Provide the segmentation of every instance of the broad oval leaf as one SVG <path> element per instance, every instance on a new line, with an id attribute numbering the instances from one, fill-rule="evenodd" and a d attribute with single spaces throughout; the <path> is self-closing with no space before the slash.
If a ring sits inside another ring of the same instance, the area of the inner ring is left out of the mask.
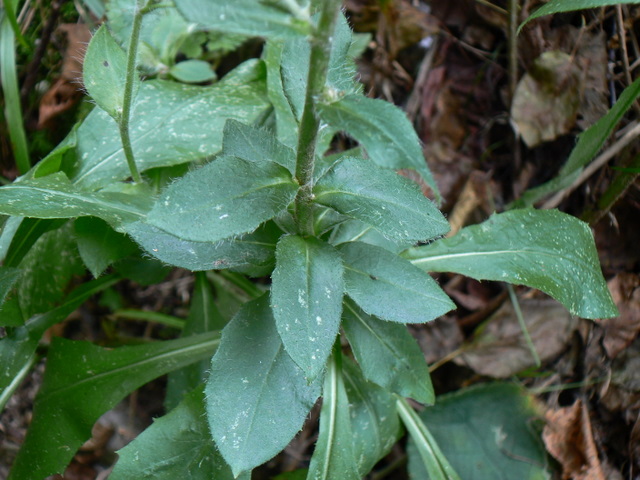
<path id="1" fill-rule="evenodd" d="M 222 131 L 226 120 L 230 118 L 245 122 L 252 122 L 269 108 L 266 97 L 264 64 L 257 60 L 250 60 L 237 67 L 220 81 L 210 86 L 195 86 L 160 80 L 153 80 L 142 83 L 131 115 L 130 132 L 132 146 L 138 167 L 142 171 L 150 168 L 180 164 L 202 159 L 218 153 L 222 144 Z M 130 173 L 124 154 L 117 124 L 101 109 L 93 109 L 77 130 L 77 161 L 69 175 L 73 182 L 84 189 L 95 189 L 129 177 Z"/>
<path id="2" fill-rule="evenodd" d="M 390 322 L 382 321 L 368 315 L 359 308 L 351 300 L 345 300 L 344 305 L 343 320 L 343 327 L 355 356 L 366 379 L 379 385 L 387 390 L 402 396 L 412 398 L 424 404 L 434 404 L 435 398 L 428 367 L 423 354 L 418 345 L 405 326 Z"/>
<path id="3" fill-rule="evenodd" d="M 172 480 L 179 478 L 185 478 L 189 480 L 235 480 L 230 467 L 226 464 L 215 447 L 206 424 L 202 420 L 205 414 L 203 391 L 201 387 L 188 394 L 176 408 L 166 415 L 158 419 L 134 440 L 118 452 L 119 458 L 112 472 L 109 476 L 109 480 L 129 480 L 133 479 Z M 241 476 L 241 480 L 248 480 L 249 475 Z"/>
<path id="4" fill-rule="evenodd" d="M 208 29 L 221 32 L 264 37 L 303 34 L 310 33 L 310 20 L 308 7 L 303 7 L 304 3 L 295 0 L 291 1 L 273 1 L 267 2 L 251 0 L 235 0 L 231 2 L 218 2 L 207 0 L 176 0 L 176 6 L 186 19 L 199 24 Z"/>
<path id="5" fill-rule="evenodd" d="M 339 212 L 362 221 L 372 226 L 388 237 L 405 241 L 424 241 L 445 234 L 449 229 L 448 223 L 442 214 L 430 200 L 426 198 L 414 183 L 390 170 L 378 167 L 370 161 L 354 157 L 346 158 L 333 166 L 316 184 L 313 191 L 316 202 L 333 208 Z"/>
<path id="6" fill-rule="evenodd" d="M 149 254 L 168 264 L 195 271 L 203 271 L 215 269 L 242 268 L 250 268 L 258 274 L 268 274 L 272 269 L 275 263 L 275 247 L 281 231 L 272 223 L 267 222 L 252 233 L 246 234 L 234 239 L 212 242 L 200 242 L 182 239 L 163 230 L 143 222 L 136 222 L 124 226 L 125 231 Z"/>
<path id="7" fill-rule="evenodd" d="M 533 398 L 523 389 L 514 384 L 494 383 L 468 388 L 438 398 L 436 405 L 422 411 L 419 416 L 426 425 L 444 455 L 462 479 L 474 478 L 480 480 L 511 480 L 515 479 L 544 480 L 551 478 L 547 465 L 548 460 L 540 438 L 532 431 L 531 420 L 542 415 Z M 408 444 L 409 472 L 412 478 L 428 478 L 425 466 L 413 440 Z"/>
<path id="8" fill-rule="evenodd" d="M 439 191 L 427 164 L 417 135 L 413 127 L 402 110 L 388 102 L 381 100 L 368 98 L 362 95 L 352 94 L 347 95 L 332 103 L 318 105 L 320 117 L 332 127 L 346 132 L 362 144 L 373 161 L 380 166 L 397 170 L 402 169 L 412 169 L 418 172 L 433 191 L 439 200 Z"/>
<path id="9" fill-rule="evenodd" d="M 135 389 L 157 377 L 211 355 L 219 343 L 219 333 L 213 332 L 180 339 L 138 346 L 105 349 L 86 342 L 71 341 L 54 337 L 49 353 L 44 381 L 34 403 L 34 417 L 24 443 L 17 456 L 8 480 L 24 480 L 43 477 L 62 472 L 77 450 L 91 435 L 91 429 L 97 419 Z"/>
<path id="10" fill-rule="evenodd" d="M 279 242 L 276 249 L 276 267 L 272 276 L 271 301 L 278 332 L 289 355 L 304 371 L 308 378 L 313 379 L 323 370 L 339 329 L 344 289 L 342 260 L 338 252 L 331 246 L 319 240 L 292 235 L 283 237 Z"/>
<path id="11" fill-rule="evenodd" d="M 102 25 L 97 31 L 89 43 L 83 64 L 83 83 L 89 94 L 97 104 L 113 118 L 117 121 L 121 118 L 124 100 L 124 95 L 127 65 L 127 55 L 112 37 L 106 26 Z M 134 76 L 133 95 L 135 96 L 141 82 L 135 72 Z"/>
<path id="12" fill-rule="evenodd" d="M 357 365 L 345 357 L 343 361 L 343 367 L 342 372 L 351 415 L 352 441 L 354 456 L 358 465 L 359 474 L 363 477 L 367 475 L 379 460 L 389 453 L 391 449 L 398 439 L 400 431 L 400 424 L 396 409 L 395 397 L 384 389 L 364 379 Z"/>
<path id="13" fill-rule="evenodd" d="M 439 240 L 431 244 L 410 249 L 402 255 L 424 271 L 455 272 L 480 280 L 492 280 L 520 284 L 539 289 L 561 302 L 572 314 L 587 318 L 606 318 L 616 316 L 618 312 L 602 275 L 594 241 L 588 225 L 574 217 L 555 210 L 536 210 L 524 209 L 495 214 L 482 224 L 466 227 L 453 237 Z"/>
<path id="14" fill-rule="evenodd" d="M 320 416 L 319 434 L 309 468 L 307 480 L 360 480 L 357 461 L 355 455 L 353 443 L 349 402 L 345 388 L 341 365 L 337 363 L 335 357 L 331 357 L 323 386 L 323 401 Z"/>
<path id="15" fill-rule="evenodd" d="M 426 474 L 418 478 L 424 478 L 430 480 L 462 480 L 444 455 L 435 439 L 427 427 L 415 411 L 404 398 L 397 398 L 397 411 L 405 426 L 417 450 Z"/>
<path id="16" fill-rule="evenodd" d="M 245 304 L 223 331 L 221 345 L 212 361 L 210 373 L 206 388 L 206 408 L 212 435 L 222 455 L 232 468 L 234 475 L 250 470 L 272 458 L 284 448 L 301 428 L 307 415 L 320 393 L 320 381 L 308 384 L 302 371 L 291 359 L 284 349 L 276 330 L 267 295 Z"/>
<path id="17" fill-rule="evenodd" d="M 426 273 L 407 260 L 379 247 L 359 242 L 349 242 L 338 247 L 345 263 L 345 284 L 346 292 L 364 311 L 381 319 L 403 323 L 423 323 L 434 319 L 455 308 L 455 305 L 435 281 Z"/>
<path id="18" fill-rule="evenodd" d="M 63 173 L 56 173 L 49 176 L 16 182 L 0 187 L 0 214 L 40 218 L 70 218 L 84 216 L 96 216 L 116 226 L 126 222 L 141 220 L 150 208 L 153 201 L 146 192 L 134 194 L 115 192 L 84 192 L 72 184 Z"/>
<path id="19" fill-rule="evenodd" d="M 254 163 L 235 157 L 220 157 L 201 168 L 189 173 L 171 185 L 165 190 L 147 216 L 147 223 L 181 239 L 199 242 L 215 242 L 255 230 L 262 223 L 278 214 L 294 199 L 298 188 L 289 171 L 276 163 L 267 161 Z"/>

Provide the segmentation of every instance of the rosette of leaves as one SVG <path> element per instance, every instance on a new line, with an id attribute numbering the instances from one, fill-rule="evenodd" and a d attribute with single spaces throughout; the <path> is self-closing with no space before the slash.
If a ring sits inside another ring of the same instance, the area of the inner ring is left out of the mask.
<path id="1" fill-rule="evenodd" d="M 233 277 L 252 299 L 244 303 L 223 327 L 206 274 L 199 274 L 191 312 L 181 339 L 107 350 L 86 343 L 54 342 L 44 387 L 37 401 L 31 430 L 9 479 L 41 478 L 60 471 L 89 434 L 92 423 L 122 397 L 150 379 L 213 355 L 209 369 L 198 363 L 192 373 L 169 383 L 190 392 L 173 412 L 123 452 L 114 478 L 173 478 L 174 472 L 187 472 L 193 478 L 230 478 L 245 475 L 283 450 L 301 428 L 316 400 L 322 398 L 319 433 L 307 479 L 360 479 L 398 440 L 401 418 L 417 445 L 428 471 L 457 478 L 403 397 L 431 405 L 435 398 L 423 354 L 404 324 L 429 322 L 455 307 L 428 271 L 446 271 L 534 286 L 561 300 L 572 312 L 591 318 L 616 314 L 602 278 L 589 227 L 560 212 L 513 211 L 443 240 L 450 227 L 435 203 L 425 197 L 418 185 L 395 172 L 413 168 L 440 198 L 413 128 L 401 110 L 385 102 L 365 97 L 354 78 L 352 33 L 335 0 L 310 4 L 303 0 L 252 1 L 175 0 L 176 10 L 185 22 L 206 30 L 265 39 L 262 59 L 245 62 L 215 85 L 199 87 L 131 77 L 131 60 L 104 27 L 89 46 L 84 68 L 93 74 L 87 88 L 99 107 L 45 160 L 17 182 L 0 188 L 0 213 L 13 216 L 3 229 L 0 245 L 9 261 L 0 278 L 0 298 L 10 298 L 20 281 L 21 253 L 39 230 L 60 228 L 59 219 L 94 217 L 103 220 L 93 227 L 80 223 L 76 240 L 82 259 L 96 276 L 119 260 L 138 245 L 146 258 L 195 271 L 229 270 L 270 279 L 265 290 L 238 276 Z M 28 366 L 41 334 L 91 292 L 109 285 L 103 281 L 75 294 L 50 315 L 14 320 L 5 351 L 11 353 L 7 389 Z M 120 101 L 126 85 L 134 86 L 129 155 L 146 178 L 142 182 L 128 183 Z M 358 149 L 327 155 L 330 139 L 342 131 L 359 143 Z M 65 392 L 92 393 L 87 405 L 77 405 Z M 342 330 L 352 349 L 353 360 L 342 353 Z M 155 444 L 177 443 L 168 459 Z M 97 242 L 90 228 L 98 229 L 111 241 Z M 208 429 L 197 422 L 206 411 Z"/>

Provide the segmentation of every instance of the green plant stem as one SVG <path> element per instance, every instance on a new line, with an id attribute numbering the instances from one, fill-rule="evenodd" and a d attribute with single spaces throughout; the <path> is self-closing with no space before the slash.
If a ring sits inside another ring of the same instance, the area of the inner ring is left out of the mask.
<path id="1" fill-rule="evenodd" d="M 20 44 L 25 49 L 28 54 L 32 53 L 32 48 L 28 41 L 23 36 L 19 25 L 17 20 L 16 11 L 18 4 L 17 0 L 4 0 L 4 12 L 7 19 L 8 20 L 16 38 Z"/>
<path id="2" fill-rule="evenodd" d="M 531 337 L 529 333 L 520 307 L 519 302 L 514 289 L 511 284 L 507 284 L 507 287 L 511 303 L 512 303 L 518 322 L 520 326 L 526 343 L 531 353 L 537 367 L 541 367 L 541 361 Z"/>
<path id="3" fill-rule="evenodd" d="M 137 75 L 136 68 L 136 64 L 137 52 L 142 22 L 146 7 L 141 7 L 136 4 L 136 10 L 133 21 L 132 29 L 127 56 L 127 66 L 125 86 L 122 115 L 119 122 L 120 135 L 122 140 L 123 150 L 133 179 L 135 183 L 141 183 L 142 179 L 136 164 L 131 143 L 129 128 L 131 109 L 133 97 L 133 87 L 135 75 Z"/>
<path id="4" fill-rule="evenodd" d="M 430 477 L 434 480 L 460 480 L 460 478 L 441 451 L 434 438 L 421 419 L 405 398 L 396 395 L 396 408 L 399 415 L 407 430 L 413 439 L 428 472 Z"/>
<path id="5" fill-rule="evenodd" d="M 304 107 L 299 128 L 299 135 L 297 148 L 296 179 L 301 187 L 295 201 L 295 211 L 299 229 L 302 234 L 313 235 L 314 231 L 313 222 L 312 185 L 317 139 L 320 122 L 316 110 L 315 102 L 322 95 L 326 81 L 331 50 L 332 38 L 337 20 L 341 0 L 325 0 L 322 5 L 319 21 L 311 38 L 311 48 L 307 88 Z"/>

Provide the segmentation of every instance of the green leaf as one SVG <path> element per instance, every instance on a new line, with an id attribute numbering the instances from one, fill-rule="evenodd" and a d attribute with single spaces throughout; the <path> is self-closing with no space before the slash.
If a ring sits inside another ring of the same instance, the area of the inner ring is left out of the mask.
<path id="1" fill-rule="evenodd" d="M 358 464 L 358 471 L 361 477 L 369 473 L 377 462 L 389 453 L 399 436 L 400 426 L 395 404 L 395 398 L 387 391 L 372 383 L 368 382 L 363 378 L 359 368 L 345 356 L 342 372 L 350 410 L 354 456 Z"/>
<path id="2" fill-rule="evenodd" d="M 409 247 L 413 246 L 414 241 L 405 241 L 387 238 L 372 226 L 351 218 L 343 222 L 332 231 L 330 238 L 330 243 L 334 245 L 357 241 L 383 248 L 393 253 L 397 254 Z"/>
<path id="3" fill-rule="evenodd" d="M 567 161 L 555 178 L 539 186 L 526 191 L 518 201 L 514 202 L 514 206 L 530 206 L 547 195 L 570 185 L 587 164 L 595 157 L 612 133 L 615 127 L 640 95 L 640 77 L 623 91 L 618 100 L 608 112 L 594 124 L 578 136 L 578 140 Z"/>
<path id="4" fill-rule="evenodd" d="M 224 127 L 222 155 L 235 156 L 251 162 L 261 162 L 266 160 L 278 163 L 289 170 L 293 174 L 295 173 L 296 161 L 294 150 L 281 143 L 274 137 L 273 133 L 246 125 L 234 120 L 228 120 Z"/>
<path id="5" fill-rule="evenodd" d="M 172 66 L 169 70 L 169 74 L 179 81 L 187 83 L 200 83 L 215 80 L 216 76 L 209 63 L 202 60 L 190 59 L 178 63 Z"/>
<path id="6" fill-rule="evenodd" d="M 82 216 L 96 216 L 105 220 L 114 226 L 127 222 L 140 220 L 151 206 L 152 200 L 146 195 L 135 195 L 113 192 L 97 192 L 93 193 L 83 192 L 71 183 L 63 173 L 56 173 L 50 176 L 21 181 L 0 187 L 0 213 L 10 215 L 43 218 L 70 218 Z"/>
<path id="7" fill-rule="evenodd" d="M 428 167 L 416 132 L 404 113 L 398 108 L 388 102 L 376 99 L 371 99 L 361 95 L 347 95 L 332 103 L 318 105 L 320 117 L 331 126 L 344 131 L 350 135 L 363 145 L 372 160 L 381 167 L 390 168 L 395 170 L 408 168 L 417 171 L 431 188 L 436 196 L 440 200 L 439 190 Z"/>
<path id="8" fill-rule="evenodd" d="M 587 318 L 606 318 L 616 316 L 618 312 L 603 278 L 593 237 L 587 224 L 571 216 L 555 210 L 533 210 L 527 209 L 495 214 L 482 224 L 466 227 L 453 237 L 436 241 L 432 244 L 413 248 L 406 251 L 403 256 L 425 271 L 438 272 L 455 272 L 480 280 L 492 280 L 520 284 L 539 289 L 561 302 L 572 314 Z"/>
<path id="9" fill-rule="evenodd" d="M 328 171 L 316 184 L 313 191 L 316 202 L 333 208 L 339 212 L 362 221 L 372 226 L 390 238 L 406 241 L 424 241 L 444 234 L 450 229 L 447 221 L 431 201 L 425 197 L 414 183 L 392 171 L 378 167 L 366 160 L 357 158 L 346 158 Z"/>
<path id="10" fill-rule="evenodd" d="M 21 312 L 26 320 L 33 315 L 49 311 L 63 299 L 68 285 L 74 275 L 82 275 L 84 271 L 72 234 L 71 223 L 59 229 L 48 232 L 41 236 L 24 258 L 20 264 L 21 274 L 15 286 Z"/>
<path id="11" fill-rule="evenodd" d="M 320 416 L 319 434 L 309 468 L 307 480 L 360 480 L 353 444 L 353 432 L 351 426 L 351 413 L 349 407 L 349 401 L 345 387 L 341 367 L 333 356 L 331 358 L 325 378 L 323 390 L 323 401 Z"/>
<path id="12" fill-rule="evenodd" d="M 296 1 L 279 2 L 275 1 L 236 0 L 232 2 L 212 2 L 208 0 L 176 0 L 176 6 L 186 19 L 197 23 L 210 30 L 244 35 L 265 37 L 304 34 L 310 33 L 310 20 L 308 7 L 303 7 L 304 3 Z M 284 6 L 291 6 L 292 12 L 286 10 Z"/>
<path id="13" fill-rule="evenodd" d="M 550 474 L 545 467 L 547 460 L 541 440 L 532 430 L 531 419 L 542 416 L 532 397 L 516 385 L 498 383 L 477 386 L 439 397 L 436 405 L 421 412 L 420 417 L 426 424 L 443 453 L 463 479 L 473 478 L 480 480 L 510 480 L 514 479 L 543 480 L 550 478 Z M 427 476 L 414 444 L 410 443 L 408 448 L 409 460 L 409 471 L 413 478 L 427 479 L 432 477 Z"/>
<path id="14" fill-rule="evenodd" d="M 343 327 L 355 356 L 366 379 L 379 385 L 387 390 L 398 394 L 404 397 L 410 397 L 425 404 L 434 404 L 435 398 L 428 367 L 423 354 L 418 345 L 405 326 L 394 323 L 382 321 L 368 315 L 359 308 L 350 300 L 346 300 L 344 304 Z"/>
<path id="15" fill-rule="evenodd" d="M 300 36 L 286 39 L 284 43 L 280 65 L 280 72 L 285 96 L 291 107 L 296 118 L 300 120 L 304 106 L 308 77 L 311 47 L 308 38 Z M 328 68 L 326 89 L 335 95 L 339 94 L 343 95 L 356 93 L 360 91 L 361 87 L 355 80 L 356 73 L 355 64 L 349 54 L 349 50 L 352 40 L 352 32 L 343 13 L 339 14 L 332 41 L 330 60 Z"/>
<path id="16" fill-rule="evenodd" d="M 407 401 L 402 398 L 397 398 L 397 410 L 403 422 L 418 453 L 417 457 L 421 463 L 422 471 L 427 473 L 420 478 L 432 480 L 461 480 L 461 478 L 456 472 L 440 448 L 430 431 Z"/>
<path id="17" fill-rule="evenodd" d="M 558 13 L 567 12 L 585 9 L 597 8 L 619 4 L 637 4 L 639 0 L 551 0 L 535 11 L 519 26 L 518 31 L 522 29 L 524 25 L 534 19 L 547 15 Z"/>
<path id="18" fill-rule="evenodd" d="M 127 55 L 113 38 L 104 24 L 96 32 L 88 45 L 83 64 L 83 84 L 94 101 L 115 120 L 119 121 L 122 115 L 127 66 Z M 133 93 L 134 99 L 141 82 L 138 77 L 134 74 Z"/>
<path id="19" fill-rule="evenodd" d="M 109 265 L 120 259 L 132 254 L 137 251 L 136 245 L 124 235 L 113 230 L 106 222 L 94 217 L 84 217 L 78 219 L 74 222 L 75 234 L 77 240 L 79 253 L 84 263 L 95 278 L 99 277 Z"/>
<path id="20" fill-rule="evenodd" d="M 182 337 L 202 333 L 222 330 L 226 323 L 215 304 L 213 291 L 205 273 L 199 271 L 195 276 L 195 280 L 188 317 L 182 332 Z M 169 373 L 164 405 L 167 411 L 175 407 L 186 393 L 192 390 L 206 380 L 210 362 L 206 359 L 179 370 Z"/>
<path id="21" fill-rule="evenodd" d="M 173 411 L 157 420 L 127 446 L 118 451 L 119 459 L 109 477 L 110 480 L 128 480 L 135 479 L 172 480 L 179 478 L 190 480 L 234 480 L 233 474 L 218 452 L 211 438 L 206 422 L 201 421 L 205 414 L 203 393 L 201 388 L 197 388 L 187 396 Z"/>
<path id="22" fill-rule="evenodd" d="M 282 237 L 276 248 L 276 267 L 272 276 L 271 302 L 278 331 L 287 352 L 296 363 L 302 368 L 309 379 L 315 379 L 323 370 L 339 329 L 344 288 L 342 260 L 337 251 L 329 245 L 315 238 L 304 238 L 292 235 Z"/>
<path id="23" fill-rule="evenodd" d="M 381 319 L 403 323 L 423 323 L 434 319 L 455 308 L 454 304 L 434 280 L 426 273 L 406 260 L 382 248 L 359 242 L 349 242 L 338 247 L 345 263 L 345 280 L 346 292 L 364 311 Z"/>
<path id="24" fill-rule="evenodd" d="M 155 80 L 143 82 L 131 115 L 130 131 L 132 146 L 138 168 L 142 171 L 156 167 L 175 165 L 205 158 L 216 154 L 221 148 L 223 127 L 227 119 L 231 118 L 250 124 L 268 109 L 265 87 L 265 68 L 259 60 L 251 60 L 242 64 L 217 83 L 210 86 L 194 86 L 167 81 Z M 115 122 L 99 109 L 94 109 L 78 129 L 77 164 L 69 177 L 82 189 L 95 189 L 129 177 L 130 173 L 123 151 L 118 128 Z"/>
<path id="25" fill-rule="evenodd" d="M 77 450 L 91 435 L 91 428 L 100 415 L 112 408 L 128 394 L 151 380 L 178 368 L 210 356 L 219 343 L 219 333 L 208 333 L 181 339 L 152 343 L 139 346 L 105 349 L 86 342 L 71 341 L 54 337 L 49 353 L 46 371 L 42 386 L 35 401 L 33 421 L 9 475 L 9 480 L 26 480 L 36 478 L 44 478 L 49 475 L 62 472 Z"/>
<path id="26" fill-rule="evenodd" d="M 296 366 L 284 349 L 276 330 L 266 294 L 258 299 L 246 303 L 223 331 L 221 345 L 212 361 L 210 373 L 206 388 L 207 412 L 212 435 L 222 455 L 232 468 L 234 475 L 250 470 L 272 458 L 284 448 L 301 428 L 307 415 L 320 393 L 320 381 L 308 384 L 301 369 Z"/>
<path id="27" fill-rule="evenodd" d="M 269 274 L 275 263 L 275 247 L 281 232 L 272 222 L 268 222 L 249 234 L 243 235 L 235 239 L 218 242 L 198 242 L 182 239 L 163 230 L 142 222 L 136 222 L 125 226 L 125 230 L 149 254 L 168 264 L 195 271 L 232 268 L 252 268 L 256 275 Z"/>
<path id="28" fill-rule="evenodd" d="M 281 69 L 281 65 L 284 60 L 283 55 L 284 45 L 284 41 L 272 40 L 265 44 L 263 56 L 267 71 L 267 92 L 270 104 L 273 106 L 276 120 L 276 128 L 278 140 L 289 147 L 297 147 L 298 123 L 288 99 L 285 94 Z"/>
<path id="29" fill-rule="evenodd" d="M 4 258 L 4 265 L 7 266 L 17 267 L 38 239 L 45 233 L 59 228 L 67 223 L 67 219 L 42 219 L 18 217 L 10 217 L 7 221 L 3 230 L 1 239 Z"/>
<path id="30" fill-rule="evenodd" d="M 4 303 L 7 296 L 13 286 L 19 278 L 20 272 L 18 269 L 10 267 L 0 267 L 0 306 Z M 2 320 L 0 320 L 0 325 L 2 325 Z"/>
<path id="31" fill-rule="evenodd" d="M 289 171 L 274 162 L 266 161 L 258 163 L 251 162 L 235 157 L 220 157 L 203 167 L 189 173 L 174 183 L 165 190 L 147 216 L 146 222 L 184 240 L 207 242 L 215 242 L 237 235 L 253 231 L 262 223 L 278 214 L 294 199 L 298 188 Z"/>

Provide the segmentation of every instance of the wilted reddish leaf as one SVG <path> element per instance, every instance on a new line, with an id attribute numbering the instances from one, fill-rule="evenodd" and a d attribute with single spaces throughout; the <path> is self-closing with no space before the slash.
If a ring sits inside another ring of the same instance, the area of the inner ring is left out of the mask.
<path id="1" fill-rule="evenodd" d="M 616 358 L 621 351 L 630 345 L 640 331 L 640 276 L 629 273 L 622 273 L 617 275 L 608 282 L 609 289 L 620 313 L 618 317 L 607 319 L 598 320 L 598 323 L 605 329 L 605 335 L 603 343 L 608 356 L 612 359 Z"/>
<path id="2" fill-rule="evenodd" d="M 82 92 L 80 83 L 84 53 L 91 36 L 89 29 L 85 24 L 62 24 L 57 30 L 67 35 L 67 47 L 64 53 L 61 74 L 58 79 L 43 96 L 40 103 L 39 112 L 38 128 L 45 128 L 53 118 L 71 108 L 82 96 Z"/>
<path id="3" fill-rule="evenodd" d="M 547 424 L 543 431 L 543 439 L 549 453 L 563 466 L 563 480 L 605 480 L 593 436 L 588 409 L 579 399 L 571 407 L 562 408 L 556 411 L 550 410 L 546 415 Z"/>

